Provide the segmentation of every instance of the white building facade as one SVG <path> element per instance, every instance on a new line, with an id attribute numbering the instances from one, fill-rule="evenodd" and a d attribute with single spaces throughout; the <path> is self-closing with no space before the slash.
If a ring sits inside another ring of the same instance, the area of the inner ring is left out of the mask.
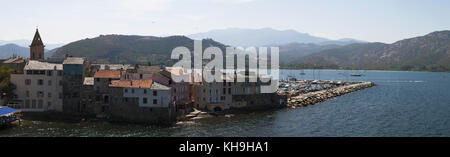
<path id="1" fill-rule="evenodd" d="M 11 74 L 11 83 L 16 86 L 15 92 L 15 99 L 22 103 L 19 103 L 16 107 L 25 112 L 41 112 L 48 111 L 63 112 L 63 68 L 62 64 L 56 64 L 31 60 L 25 65 L 23 74 Z"/>

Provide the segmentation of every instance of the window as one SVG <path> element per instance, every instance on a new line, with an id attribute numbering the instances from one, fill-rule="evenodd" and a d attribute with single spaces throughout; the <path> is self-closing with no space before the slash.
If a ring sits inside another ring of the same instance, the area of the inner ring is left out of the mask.
<path id="1" fill-rule="evenodd" d="M 52 104 L 49 100 L 48 102 L 48 106 L 49 108 Z"/>
<path id="2" fill-rule="evenodd" d="M 238 93 L 238 89 L 236 88 L 234 88 L 234 93 L 237 94 Z"/>
<path id="3" fill-rule="evenodd" d="M 51 98 L 52 97 L 52 93 L 50 91 L 48 94 L 48 98 Z"/>
<path id="4" fill-rule="evenodd" d="M 58 76 L 62 76 L 63 75 L 63 71 L 58 71 L 57 74 L 58 72 Z"/>
<path id="5" fill-rule="evenodd" d="M 153 99 L 153 104 L 158 104 L 157 99 Z"/>
<path id="6" fill-rule="evenodd" d="M 43 80 L 41 79 L 38 80 L 38 85 L 43 85 Z"/>
<path id="7" fill-rule="evenodd" d="M 246 88 L 245 87 L 243 88 L 242 89 L 243 94 L 247 93 L 246 92 Z"/>
<path id="8" fill-rule="evenodd" d="M 30 97 L 30 91 L 26 91 L 26 97 Z"/>
<path id="9" fill-rule="evenodd" d="M 134 93 L 135 91 L 133 88 L 131 92 Z"/>
<path id="10" fill-rule="evenodd" d="M 32 73 L 32 71 L 31 70 L 27 70 L 26 73 L 27 75 L 31 75 Z"/>
<path id="11" fill-rule="evenodd" d="M 50 76 L 52 76 L 52 72 L 54 71 L 49 71 L 51 70 L 47 71 L 47 75 Z"/>
<path id="12" fill-rule="evenodd" d="M 43 100 L 38 100 L 38 108 L 41 109 L 43 108 Z"/>
<path id="13" fill-rule="evenodd" d="M 226 88 L 223 88 L 223 94 L 226 94 Z"/>
<path id="14" fill-rule="evenodd" d="M 97 81 L 95 82 L 100 82 L 100 79 L 98 78 L 94 79 Z"/>
<path id="15" fill-rule="evenodd" d="M 32 100 L 31 108 L 36 108 L 36 100 Z"/>
<path id="16" fill-rule="evenodd" d="M 26 100 L 25 101 L 25 108 L 30 108 L 30 100 L 28 99 Z"/>
<path id="17" fill-rule="evenodd" d="M 126 88 L 124 89 L 125 93 L 128 93 L 128 89 Z"/>
<path id="18" fill-rule="evenodd" d="M 228 88 L 228 93 L 231 94 L 231 88 Z"/>
<path id="19" fill-rule="evenodd" d="M 144 90 L 144 94 L 147 94 L 147 90 L 145 88 Z"/>
<path id="20" fill-rule="evenodd" d="M 26 85 L 30 85 L 31 83 L 31 79 L 26 79 L 25 82 Z"/>
<path id="21" fill-rule="evenodd" d="M 143 74 L 140 74 L 139 78 L 140 76 L 140 79 L 143 79 Z"/>
<path id="22" fill-rule="evenodd" d="M 207 90 L 203 89 L 203 93 L 207 92 L 205 91 Z"/>
<path id="23" fill-rule="evenodd" d="M 147 104 L 147 98 L 143 98 L 143 104 Z"/>
<path id="24" fill-rule="evenodd" d="M 51 86 L 52 85 L 52 81 L 50 79 L 48 82 L 48 86 Z"/>
<path id="25" fill-rule="evenodd" d="M 153 91 L 153 96 L 157 96 L 157 91 Z"/>

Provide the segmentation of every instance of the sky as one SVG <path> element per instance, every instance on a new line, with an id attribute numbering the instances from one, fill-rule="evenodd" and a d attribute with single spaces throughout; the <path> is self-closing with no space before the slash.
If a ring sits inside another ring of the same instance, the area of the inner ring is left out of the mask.
<path id="1" fill-rule="evenodd" d="M 391 43 L 403 39 L 425 35 L 434 31 L 450 30 L 450 0 L 444 0 L 293 0 L 32 0 L 0 0 L 0 40 L 32 39 L 37 26 L 45 43 L 68 43 L 82 39 L 96 37 L 102 34 L 148 35 L 157 36 L 186 35 L 218 29 L 235 28 L 271 28 L 279 30 L 293 29 L 297 31 L 331 39 L 352 38 L 373 42 L 380 42 Z"/>

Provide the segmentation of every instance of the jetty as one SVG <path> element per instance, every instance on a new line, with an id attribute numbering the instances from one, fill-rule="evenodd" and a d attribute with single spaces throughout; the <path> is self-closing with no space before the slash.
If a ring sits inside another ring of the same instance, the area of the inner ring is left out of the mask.
<path id="1" fill-rule="evenodd" d="M 372 82 L 345 82 L 347 83 L 342 83 L 338 86 L 334 85 L 330 85 L 330 86 L 334 86 L 334 88 L 328 88 L 321 90 L 313 92 L 303 93 L 299 90 L 291 92 L 289 97 L 288 100 L 287 107 L 295 108 L 298 107 L 303 107 L 316 104 L 330 99 L 336 97 L 353 92 L 368 88 L 375 86 L 376 85 Z"/>

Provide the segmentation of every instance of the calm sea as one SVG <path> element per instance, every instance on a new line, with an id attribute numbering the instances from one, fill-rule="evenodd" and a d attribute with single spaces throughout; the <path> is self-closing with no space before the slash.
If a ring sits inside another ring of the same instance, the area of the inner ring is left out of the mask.
<path id="1" fill-rule="evenodd" d="M 304 70 L 305 75 L 300 75 L 301 70 L 282 70 L 282 77 L 295 74 L 298 79 L 309 79 L 363 81 L 374 81 L 378 86 L 361 91 L 352 93 L 321 103 L 308 107 L 293 109 L 285 109 L 247 114 L 235 115 L 230 118 L 218 117 L 203 120 L 196 124 L 176 125 L 169 127 L 115 124 L 104 122 L 87 122 L 77 123 L 43 122 L 39 121 L 29 122 L 23 125 L 0 130 L 0 136 L 271 136 L 293 137 L 304 136 L 389 136 L 450 136 L 450 73 L 411 72 L 381 71 Z M 363 74 L 363 77 L 349 77 L 351 73 Z"/>

